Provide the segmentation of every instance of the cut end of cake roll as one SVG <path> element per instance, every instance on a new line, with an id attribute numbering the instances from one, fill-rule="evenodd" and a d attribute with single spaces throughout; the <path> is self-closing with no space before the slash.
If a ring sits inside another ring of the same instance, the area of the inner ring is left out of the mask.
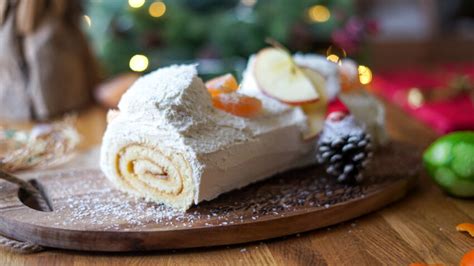
<path id="1" fill-rule="evenodd" d="M 101 167 L 107 178 L 121 190 L 152 201 L 164 204 L 178 210 L 186 210 L 193 204 L 196 192 L 193 168 L 199 169 L 193 152 L 184 142 L 182 134 L 191 128 L 193 124 L 203 123 L 204 110 L 212 108 L 210 98 L 205 90 L 202 81 L 198 78 L 195 65 L 185 65 L 163 68 L 142 77 L 124 94 L 118 106 L 120 111 L 114 112 L 114 118 L 110 120 L 103 141 L 101 152 Z"/>
<path id="2" fill-rule="evenodd" d="M 152 201 L 162 203 L 175 209 L 183 211 L 187 209 L 193 204 L 195 189 L 192 174 L 192 169 L 183 154 L 176 152 L 165 152 L 155 145 L 135 144 L 130 143 L 122 148 L 116 155 L 114 159 L 116 166 L 112 174 L 115 178 L 114 182 L 119 188 L 123 190 Z"/>

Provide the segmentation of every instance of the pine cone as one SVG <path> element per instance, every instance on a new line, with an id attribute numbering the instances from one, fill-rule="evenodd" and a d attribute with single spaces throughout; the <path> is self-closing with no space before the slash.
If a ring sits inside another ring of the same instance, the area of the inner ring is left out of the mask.
<path id="1" fill-rule="evenodd" d="M 318 162 L 325 165 L 327 173 L 337 178 L 337 182 L 352 183 L 359 183 L 363 181 L 363 176 L 362 172 L 372 155 L 371 148 L 371 138 L 360 125 L 358 125 L 352 115 L 348 115 L 339 121 L 335 121 L 327 120 L 322 133 L 318 141 L 318 149 L 317 156 Z"/>

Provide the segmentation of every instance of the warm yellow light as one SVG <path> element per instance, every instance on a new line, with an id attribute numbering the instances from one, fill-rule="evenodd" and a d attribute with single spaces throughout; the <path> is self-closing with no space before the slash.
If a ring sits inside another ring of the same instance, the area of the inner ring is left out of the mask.
<path id="1" fill-rule="evenodd" d="M 139 8 L 143 6 L 145 2 L 145 0 L 128 0 L 128 3 L 130 7 L 135 8 Z"/>
<path id="2" fill-rule="evenodd" d="M 85 15 L 84 14 L 83 18 L 88 27 L 91 27 L 92 23 L 92 22 L 89 16 Z"/>
<path id="3" fill-rule="evenodd" d="M 414 108 L 417 108 L 423 105 L 424 101 L 424 97 L 421 91 L 417 88 L 411 88 L 408 93 L 407 99 L 410 106 Z"/>
<path id="4" fill-rule="evenodd" d="M 243 5 L 251 7 L 255 5 L 257 1 L 258 0 L 241 0 L 241 2 Z"/>
<path id="5" fill-rule="evenodd" d="M 339 56 L 338 56 L 334 54 L 331 54 L 327 56 L 327 60 L 335 63 L 339 63 L 340 61 L 340 60 Z"/>
<path id="6" fill-rule="evenodd" d="M 358 70 L 360 83 L 366 85 L 364 84 L 369 84 L 372 80 L 372 72 L 368 67 L 361 65 L 359 65 Z"/>
<path id="7" fill-rule="evenodd" d="M 130 69 L 136 72 L 142 72 L 148 68 L 149 62 L 148 58 L 146 56 L 138 54 L 139 55 L 135 55 L 130 59 L 129 64 Z"/>
<path id="8" fill-rule="evenodd" d="M 314 5 L 308 9 L 308 15 L 311 21 L 315 22 L 319 22 L 319 23 L 328 21 L 330 17 L 330 12 L 328 8 L 322 5 Z"/>
<path id="9" fill-rule="evenodd" d="M 347 54 L 345 50 L 339 47 L 331 45 L 331 47 L 330 45 L 326 51 L 326 55 L 329 56 L 333 54 L 334 55 L 338 56 L 341 60 L 347 56 Z"/>
<path id="10" fill-rule="evenodd" d="M 163 2 L 159 1 L 155 1 L 157 2 L 152 3 L 149 8 L 149 14 L 153 17 L 157 18 L 162 16 L 165 14 L 166 10 L 166 6 Z"/>

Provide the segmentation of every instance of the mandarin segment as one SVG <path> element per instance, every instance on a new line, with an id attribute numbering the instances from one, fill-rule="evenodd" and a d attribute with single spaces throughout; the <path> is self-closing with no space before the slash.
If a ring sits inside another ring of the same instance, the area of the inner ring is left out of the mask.
<path id="1" fill-rule="evenodd" d="M 358 89 L 362 86 L 359 80 L 353 80 L 345 74 L 341 72 L 340 78 L 341 86 L 341 90 L 344 92 L 349 92 Z"/>
<path id="2" fill-rule="evenodd" d="M 219 76 L 208 81 L 205 84 L 208 90 L 208 91 L 213 97 L 220 94 L 225 93 L 230 93 L 235 91 L 238 89 L 238 85 L 237 81 L 233 75 L 231 74 L 224 74 L 226 75 Z"/>
<path id="3" fill-rule="evenodd" d="M 212 96 L 213 105 L 217 108 L 234 115 L 248 118 L 253 117 L 257 115 L 261 112 L 262 108 L 262 104 L 260 100 L 256 98 L 240 94 L 235 92 L 233 93 L 229 93 L 219 94 L 213 97 Z"/>
<path id="4" fill-rule="evenodd" d="M 474 266 L 474 249 L 465 254 L 462 258 L 459 265 L 462 266 Z"/>
<path id="5" fill-rule="evenodd" d="M 354 61 L 345 59 L 346 60 L 342 60 L 341 64 L 339 66 L 341 89 L 344 92 L 349 92 L 362 87 L 362 84 L 360 83 L 358 70 L 357 65 Z"/>
<path id="6" fill-rule="evenodd" d="M 465 232 L 469 233 L 470 236 L 474 237 L 474 224 L 470 223 L 462 223 L 456 226 L 456 230 L 460 232 Z"/>

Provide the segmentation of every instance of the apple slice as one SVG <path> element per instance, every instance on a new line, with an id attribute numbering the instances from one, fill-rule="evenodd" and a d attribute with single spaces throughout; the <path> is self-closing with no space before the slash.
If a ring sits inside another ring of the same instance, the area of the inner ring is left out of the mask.
<path id="1" fill-rule="evenodd" d="M 292 57 L 288 52 L 280 48 L 265 48 L 257 54 L 254 67 L 254 74 L 259 88 L 267 95 L 284 103 L 292 105 L 300 105 L 315 102 L 319 100 L 320 96 L 317 90 L 309 78 L 305 74 L 299 66 L 297 66 Z"/>
<path id="2" fill-rule="evenodd" d="M 319 101 L 312 103 L 302 105 L 302 108 L 306 115 L 308 119 L 308 131 L 304 135 L 304 140 L 311 140 L 315 138 L 323 129 L 325 120 L 328 103 L 328 98 L 327 93 L 325 88 L 326 80 L 323 75 L 316 71 L 310 68 L 304 67 L 300 67 L 303 72 L 310 80 L 318 92 L 320 97 Z"/>

